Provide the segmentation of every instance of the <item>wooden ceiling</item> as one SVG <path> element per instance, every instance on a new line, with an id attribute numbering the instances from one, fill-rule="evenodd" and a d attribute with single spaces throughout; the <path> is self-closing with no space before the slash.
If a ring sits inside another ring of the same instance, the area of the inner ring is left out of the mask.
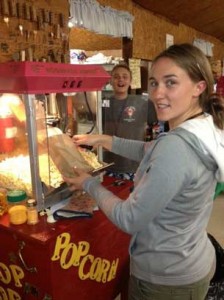
<path id="1" fill-rule="evenodd" d="M 160 0 L 134 0 L 134 2 L 144 8 L 149 10 L 155 14 L 160 15 L 177 24 L 182 23 L 199 31 L 214 37 L 224 42 L 224 0 Z"/>

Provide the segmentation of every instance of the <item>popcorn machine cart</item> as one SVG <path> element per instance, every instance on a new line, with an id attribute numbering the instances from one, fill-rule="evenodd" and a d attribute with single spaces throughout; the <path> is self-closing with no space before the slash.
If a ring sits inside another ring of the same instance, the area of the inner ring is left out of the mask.
<path id="1" fill-rule="evenodd" d="M 46 215 L 39 217 L 39 222 L 35 225 L 22 224 L 18 225 L 10 224 L 8 214 L 0 215 L 0 299 L 7 300 L 32 300 L 36 299 L 47 300 L 75 299 L 80 300 L 113 300 L 120 292 L 122 299 L 126 299 L 126 290 L 129 271 L 128 245 L 130 237 L 120 231 L 98 210 L 94 212 L 91 218 L 83 218 L 59 220 L 55 223 L 48 223 Z M 50 105 L 52 93 L 60 93 L 65 95 L 89 91 L 96 91 L 98 96 L 97 105 L 97 127 L 100 133 L 101 125 L 100 106 L 101 90 L 110 77 L 101 65 L 79 65 L 31 62 L 8 62 L 0 65 L 0 187 L 10 189 L 22 188 L 26 190 L 27 194 L 37 200 L 39 212 L 52 205 L 59 203 L 69 196 L 68 191 L 61 180 L 60 175 L 49 154 L 50 145 L 48 139 L 49 132 L 48 127 L 49 121 L 46 106 Z M 115 186 L 112 178 L 104 178 L 103 184 L 123 199 L 128 196 L 131 183 L 127 182 L 122 186 Z M 11 177 L 9 169 L 14 172 Z M 57 129 L 52 126 L 53 132 Z"/>

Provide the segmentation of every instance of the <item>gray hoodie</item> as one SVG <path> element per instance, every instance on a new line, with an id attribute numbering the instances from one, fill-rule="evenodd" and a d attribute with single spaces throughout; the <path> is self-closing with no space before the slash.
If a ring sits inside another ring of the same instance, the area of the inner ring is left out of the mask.
<path id="1" fill-rule="evenodd" d="M 114 136 L 112 151 L 140 162 L 135 178 L 135 188 L 126 201 L 121 200 L 106 189 L 94 178 L 87 179 L 84 183 L 84 189 L 95 199 L 102 210 L 115 225 L 132 236 L 129 249 L 131 273 L 138 278 L 155 284 L 174 285 L 181 285 L 193 283 L 205 277 L 209 272 L 214 262 L 215 254 L 214 248 L 207 237 L 206 229 L 212 209 L 214 192 L 217 181 L 224 181 L 224 132 L 215 128 L 211 115 L 206 115 L 205 119 L 195 119 L 187 121 L 177 128 L 161 136 L 155 141 L 147 143 L 122 139 Z"/>

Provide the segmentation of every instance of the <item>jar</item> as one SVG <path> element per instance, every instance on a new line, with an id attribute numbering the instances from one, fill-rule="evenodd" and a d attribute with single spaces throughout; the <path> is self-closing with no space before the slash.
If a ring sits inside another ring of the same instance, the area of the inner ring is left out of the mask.
<path id="1" fill-rule="evenodd" d="M 27 202 L 27 224 L 32 225 L 36 225 L 34 224 L 38 223 L 38 216 L 37 203 L 35 199 L 28 199 Z"/>
<path id="2" fill-rule="evenodd" d="M 7 192 L 7 198 L 8 204 L 10 207 L 20 204 L 18 205 L 22 205 L 26 206 L 27 195 L 25 191 L 23 190 L 12 190 Z"/>
<path id="3" fill-rule="evenodd" d="M 9 214 L 10 223 L 15 225 L 19 225 L 25 223 L 27 220 L 27 208 L 23 205 L 16 205 L 12 207 L 10 207 L 8 212 Z"/>
<path id="4" fill-rule="evenodd" d="M 21 190 L 11 190 L 13 191 L 8 191 L 7 196 L 7 197 L 9 208 L 8 212 L 9 214 L 10 223 L 17 225 L 25 223 L 27 220 L 27 212 L 26 203 L 27 195 L 25 191 Z"/>

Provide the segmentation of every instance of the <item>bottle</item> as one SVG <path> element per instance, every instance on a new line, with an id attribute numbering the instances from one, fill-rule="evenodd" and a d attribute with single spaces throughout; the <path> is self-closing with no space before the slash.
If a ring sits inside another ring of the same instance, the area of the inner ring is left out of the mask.
<path id="1" fill-rule="evenodd" d="M 13 191 L 8 191 L 7 196 L 9 211 L 8 209 L 10 223 L 14 224 L 15 225 L 19 225 L 25 223 L 27 220 L 27 212 L 26 203 L 27 195 L 25 191 L 21 190 L 11 190 Z"/>
<path id="2" fill-rule="evenodd" d="M 35 199 L 28 199 L 27 202 L 27 224 L 32 225 L 36 225 L 34 224 L 38 223 L 38 216 L 37 203 Z"/>

